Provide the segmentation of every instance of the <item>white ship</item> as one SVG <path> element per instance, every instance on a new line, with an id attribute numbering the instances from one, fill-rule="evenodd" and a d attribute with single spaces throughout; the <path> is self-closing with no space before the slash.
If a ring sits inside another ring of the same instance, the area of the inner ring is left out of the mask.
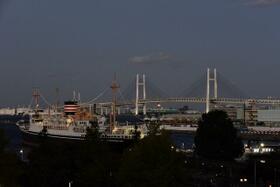
<path id="1" fill-rule="evenodd" d="M 39 94 L 37 90 L 33 95 L 35 98 L 36 103 L 35 108 L 32 112 L 29 112 L 29 121 L 19 121 L 17 124 L 19 128 L 23 133 L 24 137 L 30 137 L 37 138 L 42 136 L 50 138 L 54 138 L 68 140 L 84 140 L 86 136 L 87 130 L 89 128 L 99 129 L 98 130 L 100 134 L 100 138 L 105 141 L 123 142 L 129 140 L 134 140 L 138 136 L 142 139 L 147 133 L 147 129 L 145 124 L 135 126 L 133 123 L 133 125 L 119 126 L 116 120 L 116 98 L 114 97 L 112 104 L 113 111 L 110 117 L 110 122 L 107 122 L 106 118 L 103 116 L 91 113 L 88 108 L 82 105 L 75 100 L 71 101 L 65 101 L 63 111 L 53 110 L 41 110 L 40 111 L 38 101 Z M 115 81 L 113 82 L 112 89 L 113 90 L 118 88 Z"/>
<path id="2" fill-rule="evenodd" d="M 135 135 L 136 130 L 140 136 L 141 139 L 146 135 L 147 129 L 145 125 L 141 125 L 137 127 L 137 131 L 134 125 L 118 126 L 117 125 L 113 127 L 109 124 L 104 116 L 92 115 L 87 112 L 83 112 L 79 111 L 74 115 L 69 115 L 66 113 L 44 110 L 30 112 L 29 114 L 30 116 L 29 121 L 19 121 L 17 124 L 19 128 L 23 133 L 24 135 L 37 136 L 45 136 L 49 138 L 65 139 L 72 140 L 84 140 L 87 132 L 87 128 L 95 128 L 99 130 L 101 140 L 117 142 L 122 142 L 128 140 L 133 140 Z"/>
<path id="3" fill-rule="evenodd" d="M 147 129 L 145 124 L 139 125 L 132 124 L 132 125 L 119 126 L 116 120 L 116 97 L 115 95 L 116 91 L 119 87 L 116 82 L 116 80 L 114 80 L 111 86 L 112 91 L 114 96 L 112 103 L 112 108 L 113 110 L 110 116 L 110 122 L 107 123 L 106 117 L 102 116 L 93 114 L 75 100 L 75 95 L 72 101 L 65 101 L 63 111 L 57 112 L 57 110 L 39 110 L 39 102 L 38 102 L 40 95 L 38 91 L 33 92 L 33 98 L 34 96 L 36 106 L 34 111 L 29 113 L 30 118 L 28 122 L 24 122 L 20 121 L 17 124 L 25 137 L 26 135 L 33 136 L 34 138 L 38 137 L 43 136 L 50 138 L 54 138 L 68 140 L 84 140 L 86 136 L 87 130 L 89 128 L 93 128 L 98 129 L 100 134 L 100 138 L 105 141 L 122 142 L 129 140 L 134 140 L 138 136 L 142 139 L 147 133 Z"/>

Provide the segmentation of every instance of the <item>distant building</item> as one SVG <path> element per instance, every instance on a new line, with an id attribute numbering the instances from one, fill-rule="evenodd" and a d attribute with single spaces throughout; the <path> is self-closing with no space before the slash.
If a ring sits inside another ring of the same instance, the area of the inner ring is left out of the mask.
<path id="1" fill-rule="evenodd" d="M 248 125 L 256 125 L 258 121 L 257 117 L 258 117 L 257 113 L 257 109 L 254 107 L 246 107 L 245 111 L 244 112 L 244 107 L 240 108 L 238 108 L 237 111 L 237 120 L 244 121 Z M 245 121 L 244 119 L 245 117 Z"/>
<path id="2" fill-rule="evenodd" d="M 1 108 L 0 111 L 0 115 L 15 115 L 16 111 L 14 108 Z"/>
<path id="3" fill-rule="evenodd" d="M 261 109 L 257 110 L 257 120 L 258 122 L 262 122 L 267 126 L 279 126 L 280 124 L 280 109 L 271 109 L 263 110 L 265 109 Z"/>
<path id="4" fill-rule="evenodd" d="M 276 109 L 252 108 L 246 108 L 245 113 L 244 114 L 244 109 L 242 108 L 237 109 L 237 119 L 240 120 L 244 120 L 244 115 L 245 117 L 246 124 L 253 125 L 262 124 L 266 126 L 280 126 L 280 109 Z"/>
<path id="5" fill-rule="evenodd" d="M 0 115 L 21 115 L 28 114 L 29 110 L 30 110 L 29 108 L 25 108 L 21 107 L 22 108 L 1 108 L 0 111 Z"/>
<path id="6" fill-rule="evenodd" d="M 163 115 L 160 119 L 160 121 L 167 121 L 176 123 L 193 124 L 197 124 L 197 123 L 201 117 L 202 113 L 198 111 L 194 111 L 190 110 L 189 111 L 185 111 L 184 113 L 171 114 L 167 114 Z"/>
<path id="7" fill-rule="evenodd" d="M 237 119 L 238 112 L 237 112 L 239 108 L 237 107 L 239 106 L 229 105 L 220 105 L 215 108 L 213 109 L 221 110 L 225 111 L 228 115 L 228 116 L 232 121 L 236 121 L 238 118 Z"/>

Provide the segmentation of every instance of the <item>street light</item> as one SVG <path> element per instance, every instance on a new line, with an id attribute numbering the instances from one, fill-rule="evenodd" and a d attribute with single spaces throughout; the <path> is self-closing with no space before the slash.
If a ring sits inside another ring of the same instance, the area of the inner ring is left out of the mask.
<path id="1" fill-rule="evenodd" d="M 246 178 L 240 178 L 240 182 L 243 183 L 247 182 L 249 180 Z"/>
<path id="2" fill-rule="evenodd" d="M 260 164 L 261 163 L 265 164 L 267 162 L 264 160 L 260 160 Z"/>
<path id="3" fill-rule="evenodd" d="M 21 159 L 23 162 L 24 158 L 23 156 L 24 152 L 23 149 L 20 150 Z"/>

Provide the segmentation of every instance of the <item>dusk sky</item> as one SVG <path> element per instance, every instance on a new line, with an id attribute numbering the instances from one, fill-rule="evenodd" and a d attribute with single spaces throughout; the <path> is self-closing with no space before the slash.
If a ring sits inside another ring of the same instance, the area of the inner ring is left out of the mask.
<path id="1" fill-rule="evenodd" d="M 92 99 L 110 84 L 116 71 L 121 88 L 125 88 L 133 79 L 136 73 L 145 73 L 157 86 L 171 95 L 180 93 L 187 88 L 206 71 L 207 67 L 216 67 L 221 74 L 234 83 L 251 97 L 264 97 L 269 96 L 280 97 L 280 0 L 80 0 L 0 0 L 0 106 L 28 105 L 30 101 L 33 87 L 39 87 L 46 97 L 52 101 L 55 94 L 55 88 L 59 88 L 63 99 L 71 98 L 72 90 L 80 90 L 83 100 Z"/>

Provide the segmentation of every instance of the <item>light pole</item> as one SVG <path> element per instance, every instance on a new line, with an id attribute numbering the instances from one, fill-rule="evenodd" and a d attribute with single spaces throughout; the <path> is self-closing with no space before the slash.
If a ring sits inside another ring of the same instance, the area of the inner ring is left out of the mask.
<path id="1" fill-rule="evenodd" d="M 255 161 L 258 161 L 263 164 L 267 163 L 266 162 L 265 160 L 254 160 L 254 187 L 257 187 L 257 162 Z"/>
<path id="2" fill-rule="evenodd" d="M 274 168 L 274 186 L 277 187 L 278 186 L 277 177 L 277 170 L 278 169 Z"/>
<path id="3" fill-rule="evenodd" d="M 257 184 L 257 178 L 256 174 L 257 176 L 256 169 L 256 160 L 254 160 L 254 187 L 258 186 L 257 185 L 256 182 Z"/>

